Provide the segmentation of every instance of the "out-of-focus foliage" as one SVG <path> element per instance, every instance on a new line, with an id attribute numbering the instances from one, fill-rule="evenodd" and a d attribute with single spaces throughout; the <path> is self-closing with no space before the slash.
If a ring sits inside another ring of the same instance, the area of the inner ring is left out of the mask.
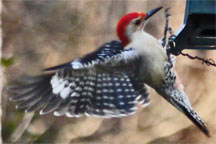
<path id="1" fill-rule="evenodd" d="M 1 65 L 7 67 L 12 66 L 15 62 L 15 58 L 13 57 L 9 58 L 2 58 L 1 61 Z"/>
<path id="2" fill-rule="evenodd" d="M 165 8 L 171 7 L 171 25 L 176 32 L 183 23 L 185 4 L 185 0 L 98 0 L 27 0 L 3 0 L 4 7 L 2 16 L 3 38 L 3 56 L 8 57 L 15 57 L 20 62 L 4 69 L 4 81 L 5 85 L 18 79 L 20 75 L 24 74 L 35 75 L 41 73 L 41 69 L 69 61 L 94 50 L 102 44 L 109 41 L 117 38 L 115 30 L 119 18 L 125 14 L 130 12 L 137 11 L 143 12 L 161 5 Z M 207 138 L 182 114 L 174 108 L 152 90 L 151 93 L 151 105 L 144 109 L 140 108 L 136 114 L 128 117 L 120 118 L 104 119 L 83 117 L 79 118 L 55 117 L 52 114 L 39 116 L 37 112 L 34 114 L 25 114 L 23 110 L 16 111 L 14 103 L 8 101 L 9 94 L 4 91 L 2 100 L 3 114 L 2 121 L 4 142 L 31 143 L 119 143 L 129 144 L 133 143 L 140 144 L 150 143 L 152 144 L 183 143 L 210 144 L 216 141 L 216 128 L 215 124 L 216 118 L 215 102 L 216 100 L 215 78 L 216 69 L 185 58 L 180 56 L 177 59 L 176 69 L 185 86 L 185 89 L 192 103 L 194 108 L 207 123 L 213 138 Z M 163 10 L 151 19 L 146 27 L 146 31 L 158 38 L 162 37 L 165 20 Z M 210 57 L 216 60 L 216 53 L 213 51 L 210 53 L 202 51 L 198 52 L 192 51 L 192 55 L 198 55 L 202 57 Z"/>

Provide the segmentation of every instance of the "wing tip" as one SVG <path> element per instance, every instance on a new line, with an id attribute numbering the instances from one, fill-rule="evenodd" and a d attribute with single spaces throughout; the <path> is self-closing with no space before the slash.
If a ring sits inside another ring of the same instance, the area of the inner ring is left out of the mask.
<path id="1" fill-rule="evenodd" d="M 56 66 L 51 67 L 43 69 L 41 70 L 44 72 L 49 71 L 53 71 L 65 68 L 70 67 L 72 68 L 71 62 L 63 64 Z"/>
<path id="2" fill-rule="evenodd" d="M 48 114 L 42 110 L 40 110 L 39 114 L 42 115 Z"/>
<path id="3" fill-rule="evenodd" d="M 66 112 L 65 115 L 70 118 L 70 117 L 74 117 L 70 112 Z"/>
<path id="4" fill-rule="evenodd" d="M 53 114 L 53 115 L 58 117 L 64 115 L 62 114 L 57 111 L 56 110 Z"/>

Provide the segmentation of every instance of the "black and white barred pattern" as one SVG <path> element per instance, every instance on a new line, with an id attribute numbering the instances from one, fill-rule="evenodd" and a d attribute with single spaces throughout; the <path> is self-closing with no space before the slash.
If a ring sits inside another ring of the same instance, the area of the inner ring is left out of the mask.
<path id="1" fill-rule="evenodd" d="M 174 85 L 176 81 L 176 72 L 174 71 L 175 61 L 175 56 L 171 55 L 168 57 L 168 61 L 164 63 L 166 64 L 164 65 L 165 79 L 165 84 L 168 85 Z"/>
<path id="2" fill-rule="evenodd" d="M 93 65 L 102 64 L 108 62 L 109 62 L 112 57 L 122 53 L 123 51 L 123 46 L 121 42 L 117 41 L 112 41 L 109 43 L 107 43 L 98 48 L 99 49 L 81 58 L 77 59 L 72 62 L 67 63 L 53 67 L 45 69 L 44 69 L 45 71 L 56 70 L 63 68 L 69 68 L 73 69 L 88 68 L 95 66 Z"/>
<path id="3" fill-rule="evenodd" d="M 101 73 L 96 71 L 76 71 L 62 70 L 53 76 L 47 75 L 46 79 L 39 77 L 36 83 L 32 78 L 32 82 L 26 84 L 21 87 L 14 88 L 15 93 L 17 90 L 20 94 L 10 99 L 17 102 L 17 108 L 25 108 L 27 112 L 34 111 L 42 108 L 39 114 L 44 114 L 49 113 L 54 111 L 54 115 L 58 116 L 65 115 L 69 117 L 77 117 L 81 116 L 85 114 L 89 116 L 108 117 L 117 117 L 129 115 L 135 113 L 138 103 L 145 105 L 149 103 L 148 95 L 146 90 L 144 86 L 137 92 L 137 88 L 128 75 L 125 74 L 116 76 L 109 73 Z M 45 87 L 42 87 L 38 84 L 43 84 Z"/>
<path id="4" fill-rule="evenodd" d="M 175 60 L 175 56 L 171 55 L 169 55 L 168 60 L 165 64 L 164 70 L 165 72 L 165 80 L 163 84 L 160 88 L 156 89 L 156 91 L 174 106 L 180 110 L 182 112 L 196 125 L 208 136 L 209 136 L 209 133 L 205 123 L 204 122 L 200 117 L 193 109 L 189 100 L 188 97 L 184 91 L 184 89 L 183 85 L 177 82 L 177 75 L 175 71 L 174 70 Z"/>
<path id="5" fill-rule="evenodd" d="M 132 114 L 136 111 L 138 102 L 142 102 L 143 100 L 140 95 L 136 90 L 131 80 L 128 75 L 124 74 L 116 76 L 109 73 L 101 73 L 96 70 L 89 71 L 88 70 L 84 71 L 66 71 L 61 74 L 59 73 L 53 76 L 51 83 L 52 83 L 53 93 L 59 96 L 66 101 L 71 101 L 70 105 L 68 105 L 62 110 L 61 106 L 55 111 L 54 115 L 62 115 L 66 114 L 66 116 L 71 117 L 78 117 L 84 114 L 93 116 L 106 117 L 115 117 L 124 116 Z M 60 85 L 59 83 L 60 79 L 64 79 Z M 59 87 L 55 87 L 56 84 Z M 57 82 L 57 84 L 54 83 Z"/>
<path id="6" fill-rule="evenodd" d="M 69 117 L 79 117 L 85 114 L 89 116 L 106 117 L 115 117 L 126 116 L 135 113 L 138 105 L 147 106 L 150 102 L 146 88 L 143 82 L 138 80 L 129 67 L 124 65 L 126 60 L 129 65 L 129 60 L 136 58 L 136 52 L 132 49 L 128 49 L 123 51 L 123 47 L 119 41 L 113 41 L 112 42 L 104 45 L 94 52 L 85 56 L 84 57 L 73 62 L 46 69 L 47 71 L 52 70 L 60 70 L 54 74 L 50 74 L 38 77 L 27 79 L 31 82 L 26 82 L 17 88 L 13 88 L 15 93 L 18 93 L 18 95 L 10 99 L 17 102 L 17 108 L 24 108 L 27 112 L 42 109 L 39 114 L 44 114 L 52 112 L 57 116 L 65 115 Z M 120 63 L 120 69 L 115 68 L 115 62 Z M 115 70 L 113 72 L 113 65 Z"/>

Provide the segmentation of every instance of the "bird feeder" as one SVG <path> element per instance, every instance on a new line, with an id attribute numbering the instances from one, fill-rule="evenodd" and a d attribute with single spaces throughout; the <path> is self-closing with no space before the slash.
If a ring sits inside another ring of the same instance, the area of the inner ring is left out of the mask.
<path id="1" fill-rule="evenodd" d="M 184 23 L 180 29 L 176 34 L 176 35 L 177 36 L 170 40 L 171 53 L 175 55 L 177 55 L 184 49 L 205 50 L 215 50 L 216 48 L 216 1 L 214 0 L 187 0 L 186 5 L 185 15 L 184 19 Z"/>

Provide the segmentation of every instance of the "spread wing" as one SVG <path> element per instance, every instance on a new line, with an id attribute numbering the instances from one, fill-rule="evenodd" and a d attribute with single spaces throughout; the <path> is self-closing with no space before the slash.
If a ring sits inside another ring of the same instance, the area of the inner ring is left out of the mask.
<path id="1" fill-rule="evenodd" d="M 146 106 L 149 102 L 148 94 L 143 82 L 137 79 L 136 78 L 136 72 L 138 65 L 133 64 L 139 64 L 139 58 L 135 50 L 131 48 L 124 51 L 121 43 L 117 41 L 112 41 L 112 42 L 105 44 L 96 51 L 72 62 L 46 69 L 48 71 L 59 70 L 55 73 L 47 74 L 37 77 L 28 78 L 22 85 L 11 88 L 11 92 L 18 94 L 10 99 L 17 102 L 17 108 L 24 108 L 27 112 L 42 109 L 39 113 L 44 114 L 51 112 L 58 116 L 61 115 L 65 115 L 69 117 L 78 117 L 84 114 L 103 117 L 115 117 L 124 116 L 135 113 L 138 102 Z"/>
<path id="2" fill-rule="evenodd" d="M 62 69 L 67 68 L 76 69 L 87 68 L 92 67 L 99 64 L 106 63 L 114 56 L 116 56 L 122 53 L 123 51 L 123 46 L 121 42 L 117 41 L 112 41 L 109 43 L 107 43 L 103 45 L 97 50 L 96 51 L 86 55 L 86 56 L 83 57 L 75 60 L 71 62 L 56 66 L 44 69 L 44 71 L 50 71 Z"/>

